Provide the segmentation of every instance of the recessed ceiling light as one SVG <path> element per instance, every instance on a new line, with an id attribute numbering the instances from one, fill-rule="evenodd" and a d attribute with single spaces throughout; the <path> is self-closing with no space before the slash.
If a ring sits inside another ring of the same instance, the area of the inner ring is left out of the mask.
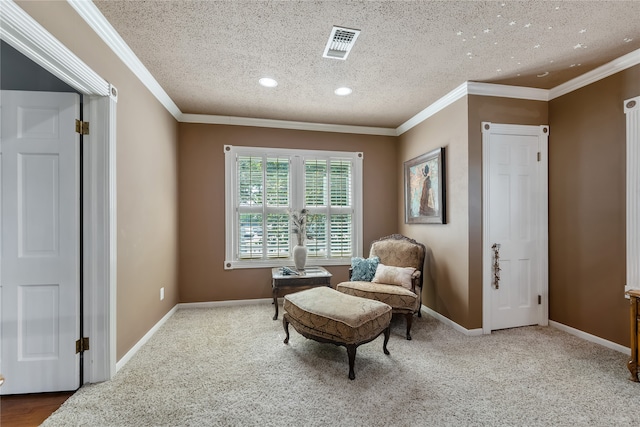
<path id="1" fill-rule="evenodd" d="M 333 92 L 337 95 L 342 96 L 346 96 L 351 94 L 353 90 L 347 87 L 341 87 L 339 88 L 338 88 Z"/>
<path id="2" fill-rule="evenodd" d="M 267 87 L 272 88 L 277 86 L 278 85 L 277 81 L 271 78 L 268 78 L 267 77 L 259 79 L 259 84 L 265 87 Z"/>

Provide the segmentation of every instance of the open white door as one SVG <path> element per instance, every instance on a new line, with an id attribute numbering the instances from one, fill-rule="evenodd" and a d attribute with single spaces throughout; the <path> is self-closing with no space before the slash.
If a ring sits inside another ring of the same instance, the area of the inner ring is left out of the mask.
<path id="1" fill-rule="evenodd" d="M 80 110 L 79 94 L 71 93 L 2 91 L 1 105 L 0 174 L 1 226 L 0 291 L 1 349 L 0 370 L 6 379 L 0 393 L 8 394 L 74 390 L 79 387 L 79 358 L 75 350 L 75 342 L 79 337 L 80 278 L 79 135 L 75 133 L 75 122 Z"/>
<path id="2" fill-rule="evenodd" d="M 484 272 L 483 330 L 486 334 L 492 330 L 547 323 L 548 268 L 547 159 L 548 126 L 503 125 L 483 122 L 484 214 L 483 250 L 484 254 L 483 268 Z"/>

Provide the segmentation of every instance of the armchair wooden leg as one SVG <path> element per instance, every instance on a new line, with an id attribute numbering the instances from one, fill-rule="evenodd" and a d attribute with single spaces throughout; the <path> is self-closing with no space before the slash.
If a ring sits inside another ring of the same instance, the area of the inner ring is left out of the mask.
<path id="1" fill-rule="evenodd" d="M 404 316 L 406 317 L 407 327 L 406 338 L 407 340 L 411 340 L 412 338 L 410 334 L 410 332 L 412 324 L 413 317 L 413 313 L 408 313 Z"/>

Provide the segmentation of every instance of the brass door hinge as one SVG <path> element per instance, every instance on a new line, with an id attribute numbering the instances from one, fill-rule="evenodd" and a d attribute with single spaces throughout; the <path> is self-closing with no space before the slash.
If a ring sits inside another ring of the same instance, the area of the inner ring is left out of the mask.
<path id="1" fill-rule="evenodd" d="M 75 131 L 83 135 L 88 135 L 89 133 L 89 122 L 87 122 L 81 121 L 76 119 L 76 127 Z"/>
<path id="2" fill-rule="evenodd" d="M 84 337 L 76 341 L 76 354 L 82 352 L 86 351 L 90 349 L 89 344 L 89 339 L 88 337 Z"/>

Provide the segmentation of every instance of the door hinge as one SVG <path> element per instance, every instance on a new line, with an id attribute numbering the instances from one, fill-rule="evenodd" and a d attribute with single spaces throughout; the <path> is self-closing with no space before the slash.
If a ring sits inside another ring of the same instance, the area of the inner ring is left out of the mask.
<path id="1" fill-rule="evenodd" d="M 81 121 L 76 119 L 76 126 L 75 131 L 83 135 L 88 135 L 89 133 L 89 122 L 87 122 Z"/>
<path id="2" fill-rule="evenodd" d="M 76 341 L 76 354 L 82 352 L 86 351 L 90 349 L 89 344 L 89 339 L 88 337 L 84 337 Z"/>
<path id="3" fill-rule="evenodd" d="M 539 305 L 542 304 L 542 296 L 540 295 L 538 295 L 538 303 Z"/>
<path id="4" fill-rule="evenodd" d="M 541 160 L 541 152 L 537 152 L 537 161 L 540 162 Z"/>

